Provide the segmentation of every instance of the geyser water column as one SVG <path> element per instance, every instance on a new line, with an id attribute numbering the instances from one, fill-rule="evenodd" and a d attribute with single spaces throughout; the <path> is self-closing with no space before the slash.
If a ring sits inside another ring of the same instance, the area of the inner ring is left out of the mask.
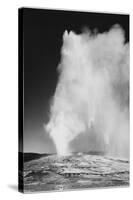
<path id="1" fill-rule="evenodd" d="M 62 57 L 61 62 L 58 67 L 60 74 L 59 80 L 51 106 L 50 121 L 46 127 L 47 130 L 50 134 L 54 141 L 57 151 L 57 153 L 63 155 L 70 154 L 71 150 L 69 144 L 78 134 L 85 131 L 85 123 L 81 115 L 80 117 L 80 113 L 83 109 L 84 104 L 82 101 L 83 101 L 85 97 L 86 89 L 81 80 L 81 84 L 80 81 L 80 71 L 82 71 L 81 67 L 79 63 L 80 59 L 79 56 L 82 56 L 78 53 L 76 44 L 78 41 L 80 46 L 80 37 L 75 35 L 72 31 L 71 33 L 70 31 L 69 36 L 66 30 L 63 36 L 63 38 Z M 75 56 L 73 58 L 73 56 L 74 51 L 75 52 Z M 81 101 L 81 100 L 83 96 L 83 100 Z M 76 70 L 81 70 L 79 71 Z"/>
<path id="2" fill-rule="evenodd" d="M 57 85 L 50 109 L 50 118 L 48 123 L 45 127 L 53 140 L 57 150 L 57 154 L 62 155 L 67 155 L 73 151 L 70 144 L 80 134 L 93 134 L 92 127 L 95 129 L 95 137 L 100 136 L 101 140 L 107 148 L 109 153 L 111 153 L 122 156 L 123 155 L 128 155 L 129 151 L 129 129 L 128 131 L 129 123 L 128 116 L 129 112 L 128 110 L 129 102 L 128 103 L 129 96 L 129 62 L 128 64 L 129 56 L 129 45 L 124 43 L 124 34 L 122 29 L 118 25 L 113 27 L 107 32 L 100 34 L 93 34 L 89 31 L 78 35 L 71 31 L 69 34 L 66 30 L 63 35 L 63 45 L 61 51 L 61 60 L 58 67 L 59 77 Z M 94 140 L 93 143 L 98 142 Z M 88 146 L 89 148 L 89 141 Z"/>

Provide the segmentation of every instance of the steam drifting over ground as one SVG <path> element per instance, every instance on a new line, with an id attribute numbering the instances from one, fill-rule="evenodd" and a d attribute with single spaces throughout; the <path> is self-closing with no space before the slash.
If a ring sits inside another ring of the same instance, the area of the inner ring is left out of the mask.
<path id="1" fill-rule="evenodd" d="M 75 139 L 82 135 L 91 139 L 88 142 L 88 150 L 92 150 L 103 151 L 108 154 L 116 156 L 128 158 L 129 154 L 129 47 L 128 43 L 125 44 L 124 32 L 119 25 L 114 25 L 108 32 L 100 33 L 93 33 L 89 30 L 86 31 L 78 35 L 71 30 L 69 34 L 66 30 L 63 36 L 63 45 L 61 51 L 61 60 L 58 67 L 59 77 L 58 82 L 51 106 L 50 111 L 50 118 L 49 122 L 45 127 L 53 140 L 58 154 L 61 155 L 68 154 L 74 151 L 72 143 L 73 143 Z"/>

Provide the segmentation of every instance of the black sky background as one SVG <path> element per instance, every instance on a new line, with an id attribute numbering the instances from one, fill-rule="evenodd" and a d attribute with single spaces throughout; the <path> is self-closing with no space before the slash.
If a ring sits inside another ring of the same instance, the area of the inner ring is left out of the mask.
<path id="1" fill-rule="evenodd" d="M 92 30 L 96 29 L 100 32 L 108 31 L 112 25 L 117 24 L 121 25 L 125 32 L 126 41 L 129 41 L 129 15 L 104 14 L 98 13 L 92 13 L 80 12 L 49 10 L 39 9 L 35 9 L 23 8 L 23 20 L 24 42 L 24 152 L 38 152 L 42 153 L 44 152 L 51 153 L 55 152 L 55 148 L 53 142 L 50 138 L 48 134 L 44 130 L 44 123 L 48 123 L 48 118 L 50 106 L 50 100 L 54 94 L 58 78 L 57 69 L 60 59 L 60 51 L 62 44 L 62 36 L 65 30 L 72 30 L 80 34 L 85 26 Z"/>

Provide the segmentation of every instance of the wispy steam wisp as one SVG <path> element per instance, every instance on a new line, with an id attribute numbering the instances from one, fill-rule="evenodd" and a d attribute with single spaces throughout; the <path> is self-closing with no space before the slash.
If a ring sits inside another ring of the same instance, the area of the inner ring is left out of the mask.
<path id="1" fill-rule="evenodd" d="M 69 34 L 66 30 L 63 36 L 63 45 L 61 51 L 61 60 L 58 68 L 59 74 L 59 78 L 55 93 L 52 102 L 50 110 L 50 118 L 49 122 L 45 127 L 54 141 L 58 154 L 68 154 L 75 150 L 71 144 L 76 137 L 83 135 L 94 136 L 93 143 L 88 141 L 88 150 L 90 150 L 90 144 L 93 150 L 96 148 L 100 151 L 104 151 L 108 154 L 127 157 L 129 153 L 129 45 L 125 42 L 123 30 L 117 25 L 116 25 L 107 32 L 94 34 L 88 30 L 79 35 L 78 35 L 71 31 Z"/>

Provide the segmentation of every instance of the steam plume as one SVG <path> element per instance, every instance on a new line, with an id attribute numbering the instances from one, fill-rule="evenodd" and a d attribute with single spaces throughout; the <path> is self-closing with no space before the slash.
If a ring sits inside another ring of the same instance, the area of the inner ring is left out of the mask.
<path id="1" fill-rule="evenodd" d="M 65 30 L 63 37 L 63 45 L 61 51 L 61 60 L 58 67 L 59 79 L 51 105 L 50 112 L 50 119 L 45 128 L 52 138 L 56 147 L 57 153 L 62 155 L 71 153 L 74 150 L 72 144 L 76 138 L 82 135 L 94 136 L 93 143 L 92 141 L 88 142 L 88 150 L 91 144 L 93 151 L 96 146 L 98 151 L 105 151 L 105 152 L 112 155 L 128 157 L 129 153 L 129 47 L 128 43 L 125 44 L 124 32 L 120 26 L 115 25 L 107 32 L 94 34 L 89 30 L 78 35 L 72 31 L 69 33 Z"/>

